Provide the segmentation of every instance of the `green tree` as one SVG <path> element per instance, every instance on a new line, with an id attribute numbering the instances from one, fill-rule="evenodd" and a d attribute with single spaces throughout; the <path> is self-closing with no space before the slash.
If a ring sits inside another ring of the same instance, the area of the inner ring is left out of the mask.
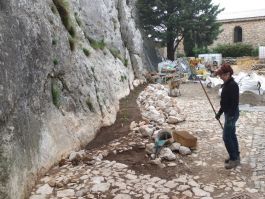
<path id="1" fill-rule="evenodd" d="M 193 33 L 190 29 L 190 31 L 186 31 L 184 34 L 184 38 L 183 43 L 184 47 L 185 55 L 189 57 L 194 55 L 193 49 L 195 45 L 193 37 Z"/>
<path id="2" fill-rule="evenodd" d="M 186 54 L 189 55 L 194 55 L 194 48 L 197 49 L 201 49 L 201 51 L 203 51 L 207 52 L 207 46 L 211 45 L 221 31 L 220 28 L 221 24 L 216 21 L 216 17 L 223 9 L 219 10 L 217 6 L 212 6 L 212 8 L 210 9 L 202 15 L 198 16 L 195 20 L 199 20 L 199 23 L 194 23 L 194 25 L 188 28 L 187 31 L 184 31 L 184 49 Z M 206 3 L 207 3 L 211 1 L 207 0 Z M 204 3 L 205 2 L 202 2 L 202 7 Z M 211 6 L 211 4 L 209 5 L 207 6 Z"/>
<path id="3" fill-rule="evenodd" d="M 220 24 L 216 22 L 216 16 L 223 10 L 217 5 L 213 5 L 210 0 L 138 0 L 137 5 L 139 17 L 139 21 L 142 28 L 147 35 L 152 38 L 157 42 L 161 43 L 161 45 L 167 47 L 167 58 L 174 61 L 174 55 L 177 48 L 179 44 L 183 39 L 186 34 L 190 36 L 186 38 L 190 38 L 194 41 L 190 45 L 191 47 L 195 45 L 202 46 L 208 45 L 212 43 L 219 33 Z"/>

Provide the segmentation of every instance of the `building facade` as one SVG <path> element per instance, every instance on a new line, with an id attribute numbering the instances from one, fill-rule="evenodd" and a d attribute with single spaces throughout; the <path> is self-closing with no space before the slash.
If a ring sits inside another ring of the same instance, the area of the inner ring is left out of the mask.
<path id="1" fill-rule="evenodd" d="M 249 44 L 253 46 L 255 48 L 261 45 L 265 45 L 265 15 L 260 17 L 239 18 L 237 19 L 227 19 L 219 20 L 222 24 L 221 28 L 222 32 L 210 47 L 210 48 L 215 46 L 219 44 L 232 44 L 240 42 L 244 44 Z"/>

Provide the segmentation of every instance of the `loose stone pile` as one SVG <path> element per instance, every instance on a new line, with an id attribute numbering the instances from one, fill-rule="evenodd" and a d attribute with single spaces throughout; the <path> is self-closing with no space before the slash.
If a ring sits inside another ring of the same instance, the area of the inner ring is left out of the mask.
<path id="1" fill-rule="evenodd" d="M 153 121 L 163 126 L 165 123 L 172 124 L 176 124 L 185 120 L 186 116 L 177 105 L 177 98 L 168 97 L 169 89 L 160 84 L 153 84 L 148 86 L 145 90 L 146 91 L 141 92 L 137 100 L 137 102 L 141 110 L 142 114 L 143 117 L 151 121 Z"/>
<path id="2" fill-rule="evenodd" d="M 145 149 L 147 153 L 153 161 L 151 162 L 163 168 L 167 165 L 163 164 L 162 163 L 163 158 L 164 159 L 169 161 L 176 160 L 177 157 L 176 157 L 175 153 L 178 152 L 183 155 L 187 155 L 191 154 L 191 152 L 190 148 L 183 146 L 181 146 L 181 144 L 174 141 L 173 137 L 170 138 L 165 145 L 160 147 L 161 148 L 156 147 L 154 142 L 158 140 L 159 134 L 164 133 L 162 132 L 167 132 L 171 134 L 171 131 L 166 129 L 161 129 L 154 123 L 149 123 L 147 126 L 144 121 L 140 122 L 138 126 L 136 122 L 132 122 L 130 126 L 132 131 L 136 133 L 140 133 L 140 136 L 149 138 L 150 142 L 146 144 Z"/>
<path id="3" fill-rule="evenodd" d="M 143 137 L 152 137 L 153 141 L 157 140 L 158 134 L 167 129 L 164 128 L 173 128 L 177 123 L 185 121 L 186 116 L 177 105 L 177 98 L 169 97 L 169 88 L 166 87 L 160 84 L 151 84 L 142 92 L 140 94 L 137 100 L 137 102 L 141 110 L 142 115 L 146 120 L 149 123 L 143 126 L 141 122 L 137 127 L 137 123 L 132 123 L 129 128 L 134 131 L 139 130 Z M 154 163 L 160 165 L 158 166 L 165 167 L 161 163 L 161 159 L 171 160 L 175 160 L 176 156 L 173 152 L 178 152 L 181 154 L 186 155 L 191 154 L 191 150 L 187 147 L 181 145 L 173 140 L 171 140 L 172 143 L 168 144 L 167 147 L 163 147 L 159 153 L 159 158 L 153 161 Z M 150 155 L 153 160 L 157 156 L 156 148 L 154 143 L 150 143 L 146 145 L 146 152 Z M 170 133 L 172 132 L 168 130 Z"/>

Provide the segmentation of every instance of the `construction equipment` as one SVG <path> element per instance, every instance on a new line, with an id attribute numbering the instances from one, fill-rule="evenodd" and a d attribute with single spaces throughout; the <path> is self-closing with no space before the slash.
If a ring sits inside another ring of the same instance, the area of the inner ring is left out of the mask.
<path id="1" fill-rule="evenodd" d="M 155 140 L 155 157 L 157 158 L 160 152 L 164 146 L 172 143 L 173 141 L 172 133 L 171 130 L 167 129 L 161 129 L 158 133 L 157 138 Z"/>

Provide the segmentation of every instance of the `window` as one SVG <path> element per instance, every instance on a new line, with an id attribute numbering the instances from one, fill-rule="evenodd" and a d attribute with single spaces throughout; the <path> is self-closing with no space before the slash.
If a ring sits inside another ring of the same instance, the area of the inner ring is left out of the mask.
<path id="1" fill-rule="evenodd" d="M 242 42 L 242 28 L 240 26 L 236 26 L 234 29 L 234 40 L 235 44 L 237 42 Z"/>

